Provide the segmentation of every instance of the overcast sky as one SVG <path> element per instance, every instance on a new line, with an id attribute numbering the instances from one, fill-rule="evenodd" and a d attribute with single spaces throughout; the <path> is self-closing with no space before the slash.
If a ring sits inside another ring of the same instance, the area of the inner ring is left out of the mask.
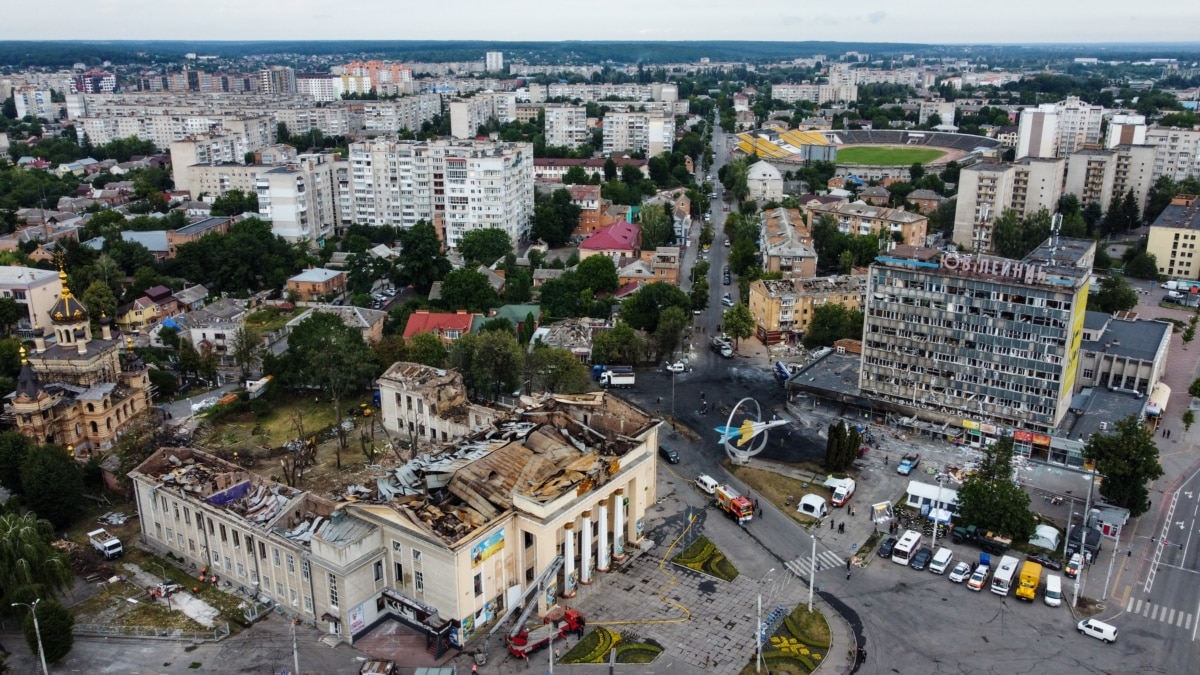
<path id="1" fill-rule="evenodd" d="M 584 2 L 576 0 L 186 0 L 56 0 L 50 3 L 11 0 L 0 13 L 0 39 L 265 40 L 295 39 L 494 40 L 720 40 L 918 42 L 922 43 L 1105 42 L 1200 41 L 1200 2 L 1129 2 L 1125 0 L 948 0 L 832 2 L 828 0 L 615 0 Z"/>

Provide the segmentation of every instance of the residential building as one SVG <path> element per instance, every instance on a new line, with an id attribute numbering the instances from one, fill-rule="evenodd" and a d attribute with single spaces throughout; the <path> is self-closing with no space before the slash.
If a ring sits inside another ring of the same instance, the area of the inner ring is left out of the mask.
<path id="1" fill-rule="evenodd" d="M 1100 133 L 1104 110 L 1102 106 L 1089 104 L 1076 97 L 1071 96 L 1060 102 L 1040 105 L 1035 108 L 1027 108 L 1021 111 L 1016 152 L 1016 160 L 1027 156 L 1036 158 L 1065 157 L 1087 145 L 1096 145 L 1102 141 Z"/>
<path id="2" fill-rule="evenodd" d="M 1085 148 L 1070 155 L 1067 160 L 1067 171 L 1064 186 L 1065 193 L 1076 195 L 1084 206 L 1094 202 L 1099 203 L 1102 209 L 1107 210 L 1112 200 L 1122 198 L 1131 191 L 1137 200 L 1139 213 L 1144 211 L 1153 179 L 1155 155 L 1155 147 L 1150 145 L 1120 145 L 1108 149 Z"/>
<path id="3" fill-rule="evenodd" d="M 441 96 L 434 94 L 405 95 L 397 99 L 361 101 L 362 111 L 362 130 L 367 133 L 393 134 L 403 130 L 417 131 L 425 123 L 441 113 Z"/>
<path id="4" fill-rule="evenodd" d="M 799 341 L 809 328 L 817 308 L 827 304 L 841 305 L 853 311 L 862 308 L 866 279 L 864 275 L 813 278 L 787 278 L 780 280 L 757 280 L 751 283 L 749 289 L 749 310 L 755 320 L 755 337 L 765 345 L 770 345 L 785 342 L 790 344 Z"/>
<path id="5" fill-rule="evenodd" d="M 928 215 L 936 211 L 945 200 L 943 196 L 931 190 L 925 189 L 919 189 L 912 192 L 906 197 L 905 201 L 917 207 L 918 212 L 923 214 Z"/>
<path id="6" fill-rule="evenodd" d="M 591 131 L 588 126 L 587 121 L 586 108 L 582 106 L 552 104 L 545 106 L 545 142 L 547 146 L 556 147 L 564 147 L 574 149 L 589 141 L 591 137 Z"/>
<path id="7" fill-rule="evenodd" d="M 371 225 L 388 225 L 409 228 L 419 220 L 434 221 L 439 217 L 444 219 L 444 243 L 449 248 L 456 248 L 460 238 L 471 229 L 500 228 L 509 235 L 515 246 L 527 237 L 534 206 L 532 145 L 525 143 L 451 140 L 405 141 L 382 137 L 349 145 L 352 196 L 350 222 Z"/>
<path id="8" fill-rule="evenodd" d="M 1019 119 L 1015 158 L 1019 160 L 1025 157 L 1050 158 L 1057 156 L 1059 141 L 1059 112 L 1055 104 L 1043 104 L 1035 108 L 1027 108 L 1021 111 Z"/>
<path id="9" fill-rule="evenodd" d="M 54 121 L 58 119 L 58 105 L 52 101 L 52 92 L 48 90 L 42 90 L 28 86 L 12 90 L 12 96 L 15 102 L 17 119 L 22 119 L 27 116 L 31 116 L 45 120 Z"/>
<path id="10" fill-rule="evenodd" d="M 343 222 L 340 204 L 341 192 L 337 168 L 348 168 L 349 162 L 341 160 L 334 154 L 308 154 L 291 163 L 258 173 L 255 183 L 260 216 L 271 223 L 273 233 L 293 243 L 300 243 L 315 248 L 325 239 L 334 235 L 339 228 L 349 223 Z"/>
<path id="11" fill-rule="evenodd" d="M 451 121 L 451 137 L 463 139 L 475 138 L 479 127 L 486 125 L 493 120 L 500 124 L 505 124 L 516 120 L 516 94 L 512 92 L 483 92 L 469 98 L 452 100 L 449 105 Z"/>
<path id="12" fill-rule="evenodd" d="M 783 198 L 783 175 L 776 167 L 765 161 L 759 161 L 751 165 L 747 172 L 747 184 L 749 197 L 761 205 L 770 202 L 780 202 Z"/>
<path id="13" fill-rule="evenodd" d="M 991 232 L 993 223 L 1007 209 L 1012 209 L 1020 219 L 1044 209 L 1053 214 L 1062 193 L 1065 160 L 1061 158 L 1039 158 L 1027 157 L 1014 163 L 981 162 L 962 169 L 959 181 L 953 238 L 954 242 L 976 252 L 991 251 Z"/>
<path id="14" fill-rule="evenodd" d="M 878 206 L 888 206 L 891 200 L 891 193 L 886 187 L 880 186 L 869 186 L 856 193 L 859 200 L 871 205 Z"/>
<path id="15" fill-rule="evenodd" d="M 503 51 L 487 51 L 485 57 L 485 70 L 490 73 L 499 73 L 505 71 Z"/>
<path id="16" fill-rule="evenodd" d="M 1109 121 L 1104 142 L 1104 148 L 1114 148 L 1120 145 L 1147 145 L 1147 129 L 1146 120 L 1143 115 L 1127 114 L 1113 115 Z"/>
<path id="17" fill-rule="evenodd" d="M 811 231 L 800 210 L 780 208 L 762 212 L 759 237 L 764 272 L 780 272 L 786 277 L 800 277 L 805 278 L 815 276 L 818 256 L 813 247 Z"/>
<path id="18" fill-rule="evenodd" d="M 939 98 L 921 100 L 918 109 L 918 124 L 926 124 L 932 115 L 937 115 L 941 124 L 954 124 L 956 112 L 955 102 L 951 101 L 946 101 Z"/>
<path id="19" fill-rule="evenodd" d="M 1095 241 L 1060 237 L 1049 240 L 1021 261 L 950 253 L 891 250 L 871 265 L 867 291 L 860 386 L 862 395 L 876 401 L 878 406 L 933 423 L 950 425 L 973 446 L 993 442 L 1012 428 L 1046 435 L 1065 418 L 1079 373 L 1080 353 L 1089 281 L 1096 248 Z"/>
<path id="20" fill-rule="evenodd" d="M 854 84 L 840 84 L 782 83 L 773 85 L 771 91 L 771 98 L 790 103 L 794 103 L 798 101 L 808 101 L 823 105 L 829 103 L 858 101 L 858 87 Z"/>
<path id="21" fill-rule="evenodd" d="M 452 313 L 432 312 L 425 310 L 417 310 L 410 315 L 405 327 L 403 336 L 406 340 L 419 333 L 432 333 L 438 337 L 448 346 L 464 335 L 470 332 L 472 321 L 475 315 L 465 310 L 460 310 Z"/>
<path id="22" fill-rule="evenodd" d="M 295 94 L 297 91 L 296 74 L 293 68 L 286 66 L 273 66 L 259 71 L 259 90 L 268 94 Z"/>
<path id="23" fill-rule="evenodd" d="M 567 189 L 571 197 L 571 203 L 580 209 L 579 224 L 573 234 L 580 236 L 586 236 L 591 234 L 601 227 L 608 224 L 605 210 L 609 201 L 602 199 L 600 185 L 567 185 L 562 188 Z"/>
<path id="24" fill-rule="evenodd" d="M 679 282 L 681 259 L 680 248 L 673 246 L 658 247 L 653 251 L 641 251 L 637 262 L 644 266 L 649 274 L 644 277 L 626 276 L 623 271 L 619 273 L 619 283 L 624 284 L 636 281 L 644 281 L 648 283 L 661 282 L 677 286 Z"/>
<path id="25" fill-rule="evenodd" d="M 1200 129 L 1189 129 L 1174 127 L 1156 127 L 1147 128 L 1146 142 L 1156 146 L 1154 179 L 1165 176 L 1177 181 L 1190 177 L 1200 177 Z"/>
<path id="26" fill-rule="evenodd" d="M 341 71 L 347 75 L 369 78 L 370 86 L 382 95 L 408 94 L 412 93 L 413 81 L 412 69 L 398 62 L 387 62 L 376 60 L 362 61 L 356 60 L 342 67 Z"/>
<path id="27" fill-rule="evenodd" d="M 19 336 L 27 339 L 39 335 L 43 335 L 51 329 L 52 323 L 51 311 L 63 293 L 63 286 L 59 275 L 56 271 L 13 265 L 0 266 L 0 297 L 9 298 L 15 301 L 22 314 L 14 328 Z"/>
<path id="28" fill-rule="evenodd" d="M 1147 239 L 1146 252 L 1155 257 L 1160 275 L 1177 279 L 1200 280 L 1200 250 L 1196 247 L 1200 240 L 1200 198 L 1194 195 L 1178 195 L 1171 202 L 1151 225 Z"/>
<path id="29" fill-rule="evenodd" d="M 869 205 L 862 202 L 813 205 L 807 209 L 808 224 L 810 229 L 815 221 L 823 216 L 831 216 L 836 221 L 840 232 L 857 236 L 871 234 L 877 235 L 883 240 L 889 240 L 913 246 L 921 246 L 925 244 L 927 232 L 928 220 L 927 216 L 903 210 Z"/>
<path id="30" fill-rule="evenodd" d="M 340 297 L 345 291 L 345 272 L 321 268 L 310 268 L 287 280 L 287 286 L 289 294 L 293 292 L 297 294 L 301 302 L 312 302 L 331 297 Z"/>
<path id="31" fill-rule="evenodd" d="M 80 93 L 87 94 L 111 94 L 117 90 L 117 83 L 116 76 L 112 73 L 94 68 L 73 77 L 71 81 L 71 93 L 76 94 Z"/>
<path id="32" fill-rule="evenodd" d="M 187 338 L 196 349 L 213 353 L 218 359 L 227 364 L 232 361 L 231 351 L 237 334 L 245 325 L 245 318 L 248 312 L 244 301 L 231 298 L 222 298 L 200 309 L 192 311 L 183 317 L 177 317 L 180 335 Z"/>
<path id="33" fill-rule="evenodd" d="M 563 177 L 570 168 L 577 166 L 582 167 L 590 179 L 597 177 L 604 178 L 604 168 L 608 159 L 600 158 L 578 159 L 550 158 L 535 158 L 534 163 L 534 176 L 537 181 L 561 182 Z M 640 160 L 627 157 L 613 156 L 613 160 L 619 176 L 624 167 L 632 165 L 638 167 L 645 178 L 649 178 L 648 160 Z"/>
<path id="34" fill-rule="evenodd" d="M 364 342 L 369 345 L 379 342 L 382 338 L 384 324 L 388 316 L 388 312 L 349 305 L 320 304 L 311 306 L 287 323 L 286 327 L 289 332 L 316 313 L 333 314 L 342 320 L 345 325 L 359 331 L 362 335 Z"/>
<path id="35" fill-rule="evenodd" d="M 50 309 L 51 342 L 35 331 L 33 350 L 27 354 L 21 347 L 21 368 L 11 406 L 18 431 L 38 444 L 48 443 L 64 446 L 79 459 L 110 448 L 117 437 L 151 406 L 151 391 L 146 367 L 127 344 L 112 334 L 110 319 L 100 318 L 101 336 L 93 337 L 88 311 L 72 293 L 66 282 L 67 276 L 60 268 L 61 295 Z"/>
<path id="36" fill-rule="evenodd" d="M 672 150 L 675 136 L 674 116 L 647 112 L 609 112 L 603 118 L 603 153 L 608 154 L 630 151 L 644 152 L 647 157 L 652 157 Z"/>
<path id="37" fill-rule="evenodd" d="M 581 261 L 594 255 L 604 255 L 612 259 L 619 266 L 622 257 L 637 258 L 641 247 L 641 236 L 640 227 L 625 221 L 616 221 L 597 230 L 579 245 L 579 256 Z"/>
<path id="38" fill-rule="evenodd" d="M 205 218 L 176 229 L 166 231 L 166 241 L 168 249 L 167 259 L 174 258 L 180 246 L 197 240 L 207 234 L 227 234 L 234 221 L 234 217 L 225 217 L 220 216 Z"/>

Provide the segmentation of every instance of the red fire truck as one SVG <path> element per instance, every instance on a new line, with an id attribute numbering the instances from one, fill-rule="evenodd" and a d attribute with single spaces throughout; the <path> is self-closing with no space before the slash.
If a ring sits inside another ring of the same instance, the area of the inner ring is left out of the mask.
<path id="1" fill-rule="evenodd" d="M 715 492 L 716 501 L 720 508 L 740 523 L 749 522 L 753 517 L 754 511 L 752 502 L 747 498 L 742 496 L 729 485 L 719 485 Z"/>

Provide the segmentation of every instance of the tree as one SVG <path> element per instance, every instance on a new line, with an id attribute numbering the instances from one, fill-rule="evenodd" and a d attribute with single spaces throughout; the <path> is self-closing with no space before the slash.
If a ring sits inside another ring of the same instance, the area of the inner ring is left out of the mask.
<path id="1" fill-rule="evenodd" d="M 8 335 L 21 318 L 25 317 L 26 313 L 23 309 L 13 298 L 8 297 L 4 297 L 0 299 L 0 334 Z"/>
<path id="2" fill-rule="evenodd" d="M 755 326 L 755 319 L 745 304 L 739 302 L 723 313 L 722 326 L 725 333 L 735 340 L 734 348 L 736 349 L 741 339 L 749 338 L 754 334 Z"/>
<path id="3" fill-rule="evenodd" d="M 666 206 L 657 204 L 645 205 L 640 213 L 641 241 L 643 250 L 653 250 L 659 247 L 669 245 L 674 239 L 674 230 L 673 217 Z"/>
<path id="4" fill-rule="evenodd" d="M 59 529 L 69 526 L 83 510 L 84 490 L 82 475 L 79 465 L 63 448 L 51 445 L 35 448 L 28 452 L 21 467 L 22 499 L 33 511 Z"/>
<path id="5" fill-rule="evenodd" d="M 1190 396 L 1195 397 L 1200 397 L 1200 376 L 1193 381 L 1189 387 L 1188 391 Z M 4 464 L 3 463 L 2 458 L 0 458 L 0 465 Z M 0 481 L 0 484 L 3 484 L 3 481 Z"/>
<path id="6" fill-rule="evenodd" d="M 671 306 L 677 307 L 686 312 L 691 311 L 691 299 L 678 287 L 662 282 L 655 282 L 645 286 L 625 299 L 621 306 L 620 318 L 636 329 L 652 332 L 656 330 L 661 313 Z"/>
<path id="7" fill-rule="evenodd" d="M 102 316 L 112 318 L 115 314 L 118 305 L 117 300 L 111 289 L 103 282 L 98 280 L 91 283 L 81 298 L 91 317 L 97 320 Z"/>
<path id="8" fill-rule="evenodd" d="M 26 458 L 34 448 L 34 444 L 29 438 L 17 431 L 5 431 L 0 434 L 0 485 L 15 493 L 21 493 L 23 489 L 21 478 L 21 470 Z"/>
<path id="9" fill-rule="evenodd" d="M 22 626 L 27 645 L 34 654 L 38 653 L 39 641 L 46 661 L 50 663 L 57 663 L 69 654 L 73 646 L 73 633 L 74 619 L 69 610 L 55 599 L 44 599 L 36 604 L 37 626 L 34 625 L 33 616 L 26 612 Z"/>
<path id="10" fill-rule="evenodd" d="M 1025 242 L 1021 220 L 1016 212 L 1010 209 L 1005 209 L 1001 216 L 993 221 L 991 235 L 993 252 L 1001 257 L 1019 259 L 1026 255 Z"/>
<path id="11" fill-rule="evenodd" d="M 532 376 L 534 390 L 552 393 L 565 393 L 570 394 L 587 392 L 590 387 L 590 379 L 588 369 L 568 350 L 540 345 L 534 349 L 531 358 L 533 371 Z"/>
<path id="12" fill-rule="evenodd" d="M 449 272 L 442 281 L 441 305 L 450 310 L 465 309 L 473 313 L 483 313 L 499 305 L 499 297 L 489 281 L 487 276 L 473 268 L 462 268 Z"/>
<path id="13" fill-rule="evenodd" d="M 1190 408 L 1182 414 L 1181 420 L 1184 424 L 1185 428 L 1185 433 L 1189 431 L 1191 426 L 1195 423 L 1195 416 L 1194 412 Z"/>
<path id="14" fill-rule="evenodd" d="M 654 337 L 658 352 L 657 357 L 660 359 L 673 353 L 679 345 L 681 336 L 689 321 L 689 314 L 682 308 L 675 306 L 665 308 L 659 318 Z"/>
<path id="15" fill-rule="evenodd" d="M 958 490 L 958 514 L 956 520 L 987 530 L 994 530 L 1019 539 L 1026 539 L 1033 534 L 1037 521 L 1029 509 L 1029 495 L 1013 482 L 1013 441 L 1011 437 L 1006 437 L 984 448 L 983 458 L 977 471 L 969 477 Z"/>
<path id="16" fill-rule="evenodd" d="M 615 264 L 611 258 L 605 255 L 593 255 L 580 261 L 575 271 L 578 277 L 587 281 L 588 287 L 598 294 L 611 294 L 619 288 L 619 278 Z"/>
<path id="17" fill-rule="evenodd" d="M 243 380 L 247 379 L 259 361 L 259 350 L 262 345 L 262 335 L 256 328 L 244 325 L 235 331 L 232 342 L 230 352 L 235 362 L 241 370 Z"/>
<path id="18" fill-rule="evenodd" d="M 819 306 L 814 309 L 811 322 L 803 340 L 804 346 L 810 349 L 831 346 L 838 340 L 844 338 L 861 339 L 864 319 L 862 311 L 849 309 L 845 305 L 828 303 Z"/>
<path id="19" fill-rule="evenodd" d="M 911 166 L 909 171 L 910 173 L 910 182 L 915 183 L 927 174 L 925 168 L 920 162 L 914 162 Z"/>
<path id="20" fill-rule="evenodd" d="M 37 598 L 50 598 L 71 585 L 73 578 L 69 563 L 64 554 L 52 546 L 56 538 L 53 524 L 32 514 L 0 513 L 0 578 L 5 580 L 0 586 L 0 614 L 11 615 L 18 609 L 10 607 L 13 602 L 31 602 Z"/>
<path id="21" fill-rule="evenodd" d="M 605 181 L 613 181 L 617 176 L 617 166 L 613 158 L 611 157 L 606 158 L 603 169 Z"/>
<path id="22" fill-rule="evenodd" d="M 396 259 L 396 267 L 399 285 L 412 284 L 418 293 L 427 294 L 433 282 L 443 279 L 451 269 L 451 265 L 445 256 L 433 225 L 421 219 L 409 229 L 401 231 L 399 235 L 401 250 Z"/>
<path id="23" fill-rule="evenodd" d="M 493 331 L 478 335 L 468 334 L 457 340 L 451 355 L 451 362 L 463 375 L 465 384 L 476 396 L 496 400 L 501 396 L 520 389 L 523 355 L 512 333 Z"/>
<path id="24" fill-rule="evenodd" d="M 259 213 L 259 207 L 257 193 L 251 191 L 231 190 L 213 200 L 210 210 L 211 216 L 234 216 L 246 213 Z"/>
<path id="25" fill-rule="evenodd" d="M 200 368 L 200 355 L 189 340 L 184 339 L 179 342 L 179 359 L 178 368 L 180 373 L 185 377 L 196 374 Z"/>
<path id="26" fill-rule="evenodd" d="M 458 249 L 468 267 L 474 267 L 480 265 L 490 266 L 512 252 L 511 241 L 506 231 L 498 228 L 483 228 L 469 231 L 459 239 Z"/>
<path id="27" fill-rule="evenodd" d="M 1117 312 L 1131 309 L 1137 305 L 1138 299 L 1136 291 L 1120 276 L 1111 273 L 1102 278 L 1099 291 L 1096 295 L 1096 303 L 1095 310 L 1111 314 Z"/>
<path id="28" fill-rule="evenodd" d="M 1150 509 L 1149 484 L 1163 475 L 1163 470 L 1159 462 L 1159 452 L 1154 442 L 1153 431 L 1139 423 L 1137 416 L 1131 416 L 1117 422 L 1113 433 L 1091 435 L 1083 450 L 1084 458 L 1093 462 L 1097 473 L 1103 477 L 1099 491 L 1106 502 L 1129 509 L 1132 516 L 1136 518 Z"/>
<path id="29" fill-rule="evenodd" d="M 576 165 L 570 167 L 564 175 L 562 179 L 562 184 L 575 184 L 586 185 L 591 181 L 587 171 L 582 166 Z"/>
<path id="30" fill-rule="evenodd" d="M 442 340 L 437 336 L 431 333 L 417 333 L 408 340 L 409 360 L 436 368 L 441 368 L 445 366 L 447 358 L 447 352 Z"/>
<path id="31" fill-rule="evenodd" d="M 594 338 L 592 352 L 593 362 L 600 364 L 625 364 L 634 365 L 640 362 L 643 349 L 643 344 L 641 339 L 630 325 L 623 321 L 617 321 L 612 329 L 598 333 Z"/>
<path id="32" fill-rule="evenodd" d="M 843 420 L 829 425 L 827 433 L 827 442 L 824 466 L 829 473 L 841 473 L 850 469 L 857 456 L 858 449 L 862 446 L 862 438 L 856 428 L 850 428 Z"/>

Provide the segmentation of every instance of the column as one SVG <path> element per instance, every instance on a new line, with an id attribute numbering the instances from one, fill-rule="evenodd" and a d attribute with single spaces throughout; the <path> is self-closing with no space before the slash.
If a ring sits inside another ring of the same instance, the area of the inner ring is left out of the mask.
<path id="1" fill-rule="evenodd" d="M 614 519 L 613 559 L 618 562 L 625 559 L 624 543 L 626 539 L 624 530 L 625 526 L 624 517 L 625 513 L 624 498 L 624 489 L 616 489 L 613 499 Z"/>
<path id="2" fill-rule="evenodd" d="M 582 514 L 582 526 L 580 534 L 581 562 L 580 583 L 583 585 L 591 585 L 593 574 L 592 565 L 592 537 L 591 514 L 591 510 L 585 510 Z"/>
<path id="3" fill-rule="evenodd" d="M 598 572 L 608 573 L 609 569 L 608 528 L 608 513 L 606 504 L 599 505 L 598 524 L 597 567 Z"/>
<path id="4" fill-rule="evenodd" d="M 573 531 L 574 523 L 569 523 L 565 524 L 564 539 L 564 586 L 562 597 L 567 598 L 575 597 L 576 580 L 574 546 L 574 533 Z"/>

